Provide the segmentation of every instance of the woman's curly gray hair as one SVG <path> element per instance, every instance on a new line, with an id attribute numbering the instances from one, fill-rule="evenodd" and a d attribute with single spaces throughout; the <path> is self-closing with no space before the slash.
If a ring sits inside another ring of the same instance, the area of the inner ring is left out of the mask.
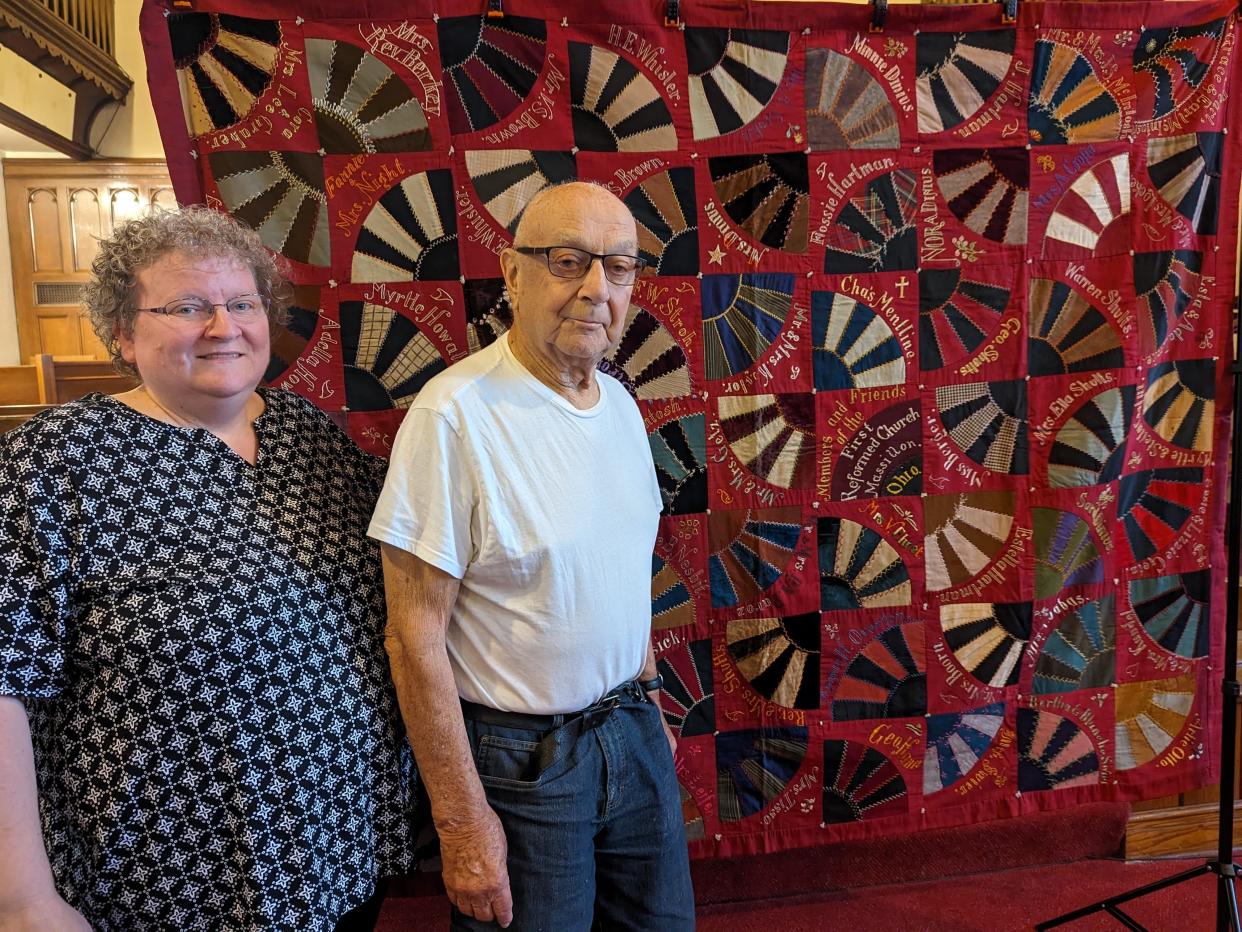
<path id="1" fill-rule="evenodd" d="M 123 225 L 99 244 L 99 251 L 92 264 L 93 277 L 83 289 L 83 304 L 97 336 L 106 347 L 117 370 L 137 378 L 137 370 L 122 358 L 116 334 L 132 335 L 136 312 L 137 274 L 172 251 L 235 260 L 252 270 L 259 295 L 264 299 L 270 326 L 273 330 L 288 319 L 287 307 L 292 293 L 281 262 L 264 248 L 255 231 L 219 211 L 200 205 L 192 205 L 173 211 L 156 209 Z"/>

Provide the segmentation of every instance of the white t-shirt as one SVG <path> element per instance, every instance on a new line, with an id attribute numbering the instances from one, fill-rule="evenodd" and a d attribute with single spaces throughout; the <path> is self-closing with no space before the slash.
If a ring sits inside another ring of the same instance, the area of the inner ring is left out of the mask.
<path id="1" fill-rule="evenodd" d="M 646 432 L 635 403 L 617 380 L 599 372 L 600 399 L 591 409 L 581 410 L 533 377 L 514 357 L 506 336 L 430 380 L 419 393 L 395 438 L 387 479 L 368 532 L 370 536 L 408 551 L 462 581 L 445 640 L 457 687 L 462 698 L 505 711 L 549 714 L 581 710 L 642 670 L 650 634 L 650 572 L 661 502 Z"/>

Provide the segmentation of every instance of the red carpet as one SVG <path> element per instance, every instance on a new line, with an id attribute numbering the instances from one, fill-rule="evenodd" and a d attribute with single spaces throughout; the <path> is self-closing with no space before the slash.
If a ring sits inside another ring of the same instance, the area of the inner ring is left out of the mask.
<path id="1" fill-rule="evenodd" d="M 815 930 L 847 930 L 853 932 L 1014 932 L 1033 929 L 1033 924 L 1200 864 L 1198 859 L 1128 863 L 1106 859 L 968 875 L 934 881 L 863 888 L 831 894 L 700 906 L 698 932 L 811 932 Z M 1153 932 L 1207 932 L 1215 927 L 1215 878 L 1204 876 L 1126 905 L 1126 911 Z M 421 930 L 439 932 L 448 928 L 449 905 L 443 896 L 387 899 L 376 931 Z M 1124 926 L 1102 913 L 1062 927 L 1067 932 L 1118 932 Z"/>
<path id="2" fill-rule="evenodd" d="M 807 932 L 811 930 L 957 932 L 1014 932 L 1032 929 L 1032 924 L 1202 864 L 1202 859 L 1127 863 L 1109 857 L 1118 851 L 1127 819 L 1126 805 L 1098 804 L 1018 819 L 741 858 L 694 862 L 693 871 L 701 932 Z M 1204 876 L 1129 904 L 1124 909 L 1154 932 L 1205 932 L 1215 927 L 1215 877 Z M 448 929 L 449 907 L 435 875 L 409 879 L 389 892 L 376 932 Z M 1119 922 L 1102 913 L 1063 927 L 1068 932 L 1123 929 Z"/>
<path id="3" fill-rule="evenodd" d="M 1034 924 L 1203 863 L 1199 859 L 1129 863 L 1107 859 L 962 876 L 937 881 L 867 888 L 790 901 L 769 901 L 700 907 L 698 925 L 699 932 L 809 932 L 815 930 L 957 932 L 1015 932 L 1032 929 Z M 1205 876 L 1125 905 L 1126 912 L 1153 932 L 1207 932 L 1215 927 L 1215 878 Z M 1119 921 L 1101 913 L 1061 927 L 1068 932 L 1118 932 L 1124 928 Z"/>

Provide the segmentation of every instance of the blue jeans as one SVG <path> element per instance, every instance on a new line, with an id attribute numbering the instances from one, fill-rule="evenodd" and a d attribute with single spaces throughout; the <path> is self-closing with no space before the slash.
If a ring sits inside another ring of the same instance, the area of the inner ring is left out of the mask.
<path id="1" fill-rule="evenodd" d="M 689 932 L 694 928 L 693 899 L 678 785 L 659 710 L 649 701 L 628 697 L 601 723 L 562 743 L 553 758 L 536 753 L 540 740 L 551 730 L 510 727 L 466 718 L 466 727 L 483 787 L 505 830 L 508 844 L 508 869 L 514 909 L 513 932 L 586 932 L 593 929 L 645 932 Z M 480 922 L 453 910 L 453 930 L 496 930 L 496 922 Z"/>

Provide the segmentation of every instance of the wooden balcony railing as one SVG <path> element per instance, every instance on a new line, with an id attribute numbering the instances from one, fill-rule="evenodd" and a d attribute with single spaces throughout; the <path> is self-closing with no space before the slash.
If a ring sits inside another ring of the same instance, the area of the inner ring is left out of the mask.
<path id="1" fill-rule="evenodd" d="M 114 0 L 41 0 L 42 4 L 53 14 L 109 56 L 114 56 Z"/>
<path id="2" fill-rule="evenodd" d="M 68 136 L 43 124 L 39 112 L 23 112 L 21 101 L 9 100 L 0 103 L 0 122 L 78 160 L 92 157 L 91 128 L 97 116 L 109 109 L 109 104 L 123 104 L 133 82 L 115 60 L 115 0 L 0 0 L 0 44 L 74 92 L 72 132 Z"/>

